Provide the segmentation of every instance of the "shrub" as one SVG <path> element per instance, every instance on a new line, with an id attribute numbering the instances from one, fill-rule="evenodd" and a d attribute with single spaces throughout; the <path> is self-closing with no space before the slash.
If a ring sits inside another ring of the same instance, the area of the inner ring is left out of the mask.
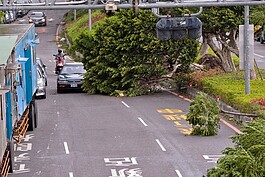
<path id="1" fill-rule="evenodd" d="M 192 135 L 196 135 L 209 136 L 216 135 L 218 131 L 220 120 L 218 116 L 220 112 L 219 105 L 218 107 L 218 102 L 208 97 L 205 93 L 199 92 L 199 93 L 195 99 L 191 102 L 187 116 L 187 120 L 192 126 Z"/>

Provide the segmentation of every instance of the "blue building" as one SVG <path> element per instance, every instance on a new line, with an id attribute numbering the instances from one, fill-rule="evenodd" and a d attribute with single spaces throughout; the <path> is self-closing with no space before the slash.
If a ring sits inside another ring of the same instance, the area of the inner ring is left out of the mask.
<path id="1" fill-rule="evenodd" d="M 35 96 L 37 88 L 37 80 L 36 45 L 38 41 L 36 38 L 35 26 L 32 24 L 2 24 L 0 27 L 0 109 L 0 164 L 0 171 L 2 176 L 7 176 L 9 172 L 13 172 L 14 156 L 13 143 L 20 143 L 22 137 L 25 135 L 26 131 L 33 131 L 37 126 L 37 115 L 38 111 L 35 106 Z"/>

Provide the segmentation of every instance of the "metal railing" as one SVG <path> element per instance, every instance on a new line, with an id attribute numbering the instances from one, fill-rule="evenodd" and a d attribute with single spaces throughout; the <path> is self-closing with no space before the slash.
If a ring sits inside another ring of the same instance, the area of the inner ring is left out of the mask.
<path id="1" fill-rule="evenodd" d="M 152 3 L 147 2 L 137 1 L 137 3 L 130 2 L 124 3 L 118 3 L 115 0 L 115 5 L 117 6 L 117 9 L 126 9 L 133 8 L 137 9 L 160 8 L 165 8 L 188 7 L 199 7 L 222 6 L 248 6 L 265 5 L 265 0 L 249 0 L 245 1 L 239 0 L 179 0 L 181 1 L 151 2 Z M 11 10 L 15 9 L 36 10 L 55 10 L 78 9 L 104 9 L 111 2 L 113 4 L 114 0 L 110 0 L 103 4 L 98 1 L 90 1 L 84 0 L 80 1 L 60 2 L 53 1 L 49 2 L 46 0 L 45 2 L 37 3 L 15 4 L 14 3 L 10 4 L 5 0 L 2 1 L 4 2 L 0 4 L 0 10 Z"/>

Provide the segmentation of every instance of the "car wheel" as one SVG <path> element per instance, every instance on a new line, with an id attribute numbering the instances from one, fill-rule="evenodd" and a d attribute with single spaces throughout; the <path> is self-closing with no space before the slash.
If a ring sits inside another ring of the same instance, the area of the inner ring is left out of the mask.
<path id="1" fill-rule="evenodd" d="M 62 91 L 62 90 L 57 88 L 57 93 L 61 93 Z"/>
<path id="2" fill-rule="evenodd" d="M 46 92 L 46 88 L 45 91 L 45 92 L 43 96 L 41 97 L 44 99 L 46 99 L 46 94 L 47 96 Z"/>
<path id="3" fill-rule="evenodd" d="M 35 114 L 36 116 L 35 111 L 36 111 L 35 108 L 35 100 L 34 100 L 30 103 L 29 112 L 28 118 L 29 116 L 28 125 L 28 129 L 26 130 L 31 131 L 33 131 L 35 127 L 35 122 L 34 124 L 35 118 Z"/>

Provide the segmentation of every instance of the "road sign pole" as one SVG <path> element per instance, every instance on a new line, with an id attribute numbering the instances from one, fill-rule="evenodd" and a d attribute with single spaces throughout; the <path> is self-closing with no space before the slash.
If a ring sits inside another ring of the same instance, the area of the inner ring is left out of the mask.
<path id="1" fill-rule="evenodd" d="M 250 94 L 250 61 L 249 54 L 250 56 L 249 45 L 249 6 L 244 6 L 244 22 L 245 20 L 244 29 L 244 53 L 245 51 L 244 58 L 244 68 L 245 86 L 245 94 Z"/>

